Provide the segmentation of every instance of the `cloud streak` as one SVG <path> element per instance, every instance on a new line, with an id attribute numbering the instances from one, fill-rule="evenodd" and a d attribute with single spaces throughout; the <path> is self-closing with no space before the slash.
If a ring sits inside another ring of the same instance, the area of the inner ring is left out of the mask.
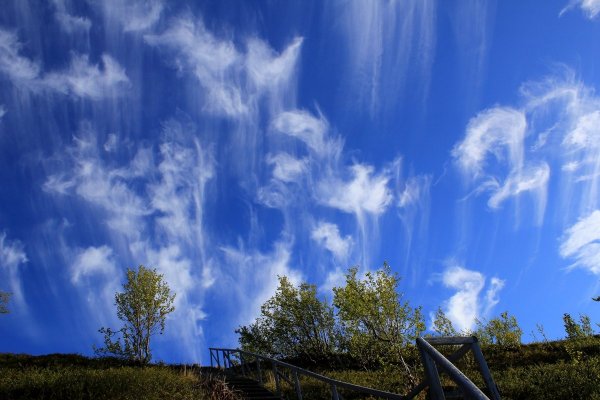
<path id="1" fill-rule="evenodd" d="M 96 288 L 101 295 L 89 300 L 103 309 L 105 315 L 111 315 L 113 294 L 119 287 L 120 271 L 141 264 L 154 268 L 164 275 L 168 284 L 177 295 L 176 307 L 171 323 L 175 327 L 166 336 L 177 338 L 188 351 L 187 357 L 199 358 L 199 341 L 204 340 L 200 324 L 205 317 L 203 306 L 204 294 L 214 282 L 211 255 L 207 252 L 209 237 L 204 230 L 204 216 L 207 199 L 206 187 L 215 175 L 214 161 L 209 151 L 203 147 L 195 136 L 195 128 L 184 116 L 164 122 L 161 139 L 155 147 L 141 144 L 135 147 L 130 158 L 123 158 L 123 151 L 117 151 L 119 139 L 114 136 L 106 135 L 117 146 L 106 149 L 104 135 L 98 134 L 91 124 L 83 124 L 72 145 L 63 152 L 58 152 L 48 163 L 47 168 L 50 172 L 43 186 L 44 191 L 59 205 L 67 195 L 76 203 L 89 207 L 93 212 L 89 217 L 103 227 L 102 232 L 108 243 L 75 250 L 70 279 L 76 287 Z M 122 264 L 115 265 L 118 257 Z M 126 260 L 133 260 L 129 266 Z"/>
<path id="2" fill-rule="evenodd" d="M 38 63 L 21 55 L 22 45 L 14 33 L 0 29 L 0 72 L 6 75 L 17 88 L 38 94 L 48 91 L 52 93 L 58 93 L 96 100 L 106 97 L 122 95 L 128 88 L 130 83 L 123 67 L 107 53 L 102 55 L 100 64 L 91 63 L 87 55 L 73 55 L 68 69 L 63 71 L 54 71 L 47 73 L 43 73 Z"/>
<path id="3" fill-rule="evenodd" d="M 446 310 L 445 313 L 457 329 L 463 332 L 468 332 L 474 329 L 476 321 L 488 315 L 493 307 L 499 302 L 498 294 L 504 285 L 504 281 L 497 278 L 492 278 L 489 285 L 483 296 L 481 296 L 486 284 L 486 278 L 482 273 L 456 265 L 447 268 L 442 275 L 442 283 L 448 288 L 457 290 L 447 301 L 445 306 Z"/>
<path id="4" fill-rule="evenodd" d="M 316 241 L 333 254 L 337 260 L 342 261 L 347 260 L 352 240 L 350 236 L 341 237 L 338 226 L 332 223 L 319 221 L 311 233 L 311 238 Z"/>
<path id="5" fill-rule="evenodd" d="M 159 34 L 149 34 L 144 36 L 145 42 L 174 56 L 173 67 L 194 75 L 202 87 L 204 98 L 204 111 L 212 115 L 234 118 L 241 118 L 256 110 L 256 100 L 264 94 L 277 95 L 284 88 L 288 87 L 294 71 L 302 40 L 297 37 L 281 54 L 277 54 L 262 41 L 255 39 L 249 41 L 245 52 L 240 50 L 229 40 L 219 38 L 207 30 L 203 22 L 187 17 L 172 20 L 167 29 Z"/>
<path id="6" fill-rule="evenodd" d="M 350 83 L 349 88 L 350 93 L 345 93 L 351 100 L 354 110 L 368 110 L 369 116 L 374 117 L 383 111 L 390 112 L 392 107 L 399 100 L 399 93 L 404 93 L 410 77 L 418 76 L 422 83 L 420 96 L 426 95 L 429 84 L 436 39 L 435 30 L 436 7 L 434 1 L 425 1 L 332 3 L 332 8 L 329 12 L 340 22 L 335 25 L 342 35 L 345 53 L 345 81 Z"/>
<path id="7" fill-rule="evenodd" d="M 571 268 L 579 267 L 585 269 L 594 274 L 600 275 L 600 210 L 594 210 L 592 213 L 582 218 L 566 230 L 565 235 L 560 246 L 560 255 L 564 258 L 571 258 L 575 260 Z"/>
<path id="8" fill-rule="evenodd" d="M 600 13 L 600 0 L 572 0 L 560 11 L 559 16 L 561 16 L 566 12 L 575 7 L 579 7 L 588 19 L 595 19 Z"/>
<path id="9" fill-rule="evenodd" d="M 0 233 L 0 274 L 4 277 L 3 282 L 8 283 L 8 287 L 3 287 L 2 290 L 7 290 L 11 292 L 15 303 L 22 308 L 28 307 L 26 301 L 21 278 L 21 271 L 22 265 L 28 263 L 28 258 L 25 252 L 23 244 L 18 240 L 8 240 L 5 230 Z"/>

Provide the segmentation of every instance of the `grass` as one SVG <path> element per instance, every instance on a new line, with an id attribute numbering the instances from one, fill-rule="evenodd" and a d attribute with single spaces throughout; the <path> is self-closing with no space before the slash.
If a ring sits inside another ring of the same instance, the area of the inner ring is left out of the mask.
<path id="1" fill-rule="evenodd" d="M 0 354 L 0 398 L 8 400 L 15 399 L 72 399 L 76 400 L 93 399 L 129 400 L 140 399 L 169 399 L 232 400 L 238 398 L 230 392 L 219 378 L 201 372 L 200 368 L 185 368 L 173 366 L 152 365 L 143 367 L 128 364 L 116 359 L 104 359 L 88 358 L 77 355 L 59 354 L 38 357 L 25 355 Z"/>
<path id="2" fill-rule="evenodd" d="M 497 346 L 488 346 L 483 348 L 484 355 L 503 399 L 600 399 L 600 339 L 596 338 L 574 341 L 561 341 L 530 344 L 512 348 L 504 348 Z M 334 379 L 405 395 L 412 386 L 404 369 L 394 365 L 371 370 L 344 369 L 334 364 L 333 368 L 313 366 L 308 369 Z M 329 386 L 313 379 L 301 378 L 304 397 L 312 400 L 331 399 L 331 392 Z M 480 387 L 485 387 L 472 357 L 467 357 L 458 363 L 459 368 Z M 409 352 L 405 360 L 413 367 L 413 375 L 420 381 L 424 375 L 417 353 Z M 341 390 L 342 395 L 347 399 L 370 399 L 368 396 Z M 445 386 L 456 386 L 443 374 L 441 383 Z M 283 384 L 283 390 L 293 398 L 293 387 Z M 267 385 L 274 390 L 274 378 L 269 376 Z M 420 399 L 426 399 L 425 393 L 421 393 Z M 452 349 L 446 349 L 445 353 L 449 353 Z"/>
<path id="3" fill-rule="evenodd" d="M 177 366 L 153 365 L 141 367 L 124 363 L 120 360 L 107 358 L 88 358 L 77 355 L 59 354 L 38 357 L 24 355 L 0 354 L 0 399 L 179 399 L 234 400 L 238 398 L 236 394 L 227 389 L 221 378 L 212 376 L 202 369 Z M 600 338 L 589 338 L 584 340 L 537 343 L 508 348 L 489 346 L 483 348 L 483 352 L 503 399 L 600 399 Z M 403 367 L 395 365 L 369 370 L 347 367 L 358 364 L 339 358 L 339 364 L 325 364 L 305 366 L 309 369 L 334 379 L 405 395 L 412 386 Z M 330 387 L 312 378 L 301 377 L 304 398 L 312 400 L 331 399 Z M 472 358 L 464 358 L 458 365 L 479 387 L 483 387 L 482 379 Z M 414 350 L 406 353 L 406 360 L 411 367 L 413 375 L 419 380 L 424 376 L 418 355 Z M 360 394 L 341 389 L 340 393 L 348 400 L 370 398 Z M 266 381 L 269 388 L 274 389 L 274 376 L 267 371 Z M 284 384 L 284 392 L 288 394 L 288 398 L 294 398 L 294 388 Z M 443 385 L 452 385 L 451 380 L 444 378 Z M 426 398 L 423 392 L 419 399 Z"/>

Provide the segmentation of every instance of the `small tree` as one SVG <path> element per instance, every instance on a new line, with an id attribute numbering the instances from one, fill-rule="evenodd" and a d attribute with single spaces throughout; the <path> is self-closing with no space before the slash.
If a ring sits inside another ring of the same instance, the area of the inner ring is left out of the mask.
<path id="1" fill-rule="evenodd" d="M 505 311 L 498 317 L 491 319 L 485 324 L 479 321 L 477 323 L 479 327 L 475 334 L 480 339 L 482 343 L 489 344 L 496 344 L 507 347 L 515 347 L 521 345 L 522 330 L 519 326 L 516 317 L 509 315 L 507 311 Z"/>
<path id="2" fill-rule="evenodd" d="M 284 276 L 279 278 L 279 286 L 274 296 L 267 300 L 261 307 L 261 314 L 254 323 L 239 328 L 235 331 L 240 335 L 239 340 L 241 347 L 246 350 L 278 357 L 299 357 L 311 360 L 330 355 L 336 350 L 339 337 L 332 308 L 329 304 L 318 299 L 315 285 L 303 283 L 296 287 Z"/>
<path id="3" fill-rule="evenodd" d="M 579 339 L 592 336 L 594 334 L 589 316 L 584 314 L 580 314 L 580 323 L 578 323 L 573 319 L 569 313 L 565 313 L 563 316 L 564 327 L 567 334 L 567 339 Z"/>
<path id="4" fill-rule="evenodd" d="M 453 325 L 451 320 L 448 318 L 440 307 L 438 307 L 437 311 L 436 311 L 433 330 L 441 336 L 456 336 L 457 332 Z"/>
<path id="5" fill-rule="evenodd" d="M 411 343 L 425 330 L 425 326 L 420 307 L 412 308 L 408 301 L 402 302 L 402 295 L 397 290 L 400 279 L 396 274 L 392 273 L 390 268 L 385 262 L 383 268 L 374 273 L 366 272 L 364 279 L 358 278 L 358 267 L 352 267 L 346 275 L 346 286 L 334 288 L 334 305 L 338 310 L 338 315 L 345 333 L 346 344 L 351 355 L 365 364 L 378 363 L 384 361 L 400 361 L 406 366 L 402 354 L 407 345 Z"/>
<path id="6" fill-rule="evenodd" d="M 175 310 L 173 303 L 175 296 L 171 292 L 162 275 L 157 273 L 155 269 L 148 269 L 141 264 L 137 270 L 127 269 L 127 281 L 123 286 L 124 292 L 115 294 L 115 302 L 118 318 L 124 322 L 124 326 L 118 331 L 114 331 L 109 328 L 102 328 L 98 331 L 104 334 L 105 348 L 95 348 L 96 353 L 102 355 L 110 354 L 144 364 L 148 363 L 151 359 L 150 344 L 150 337 L 157 333 L 164 333 L 166 316 Z M 117 337 L 119 332 L 123 338 Z"/>
<path id="7" fill-rule="evenodd" d="M 0 291 L 0 314 L 4 314 L 9 313 L 8 304 L 9 301 L 11 296 L 11 293 L 2 291 Z"/>

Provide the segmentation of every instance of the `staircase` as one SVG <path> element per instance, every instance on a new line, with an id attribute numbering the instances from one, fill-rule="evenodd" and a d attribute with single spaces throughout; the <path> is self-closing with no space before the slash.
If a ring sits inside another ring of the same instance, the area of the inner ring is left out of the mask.
<path id="1" fill-rule="evenodd" d="M 240 398 L 246 400 L 269 400 L 276 399 L 280 400 L 282 399 L 265 388 L 257 381 L 241 375 L 235 374 L 234 372 L 212 367 L 202 367 L 202 374 L 216 377 L 223 380 L 228 387 L 240 395 Z"/>
<path id="2" fill-rule="evenodd" d="M 270 392 L 260 385 L 263 381 L 265 370 L 269 369 L 275 381 L 276 392 L 281 394 L 284 381 L 295 393 L 295 399 L 302 400 L 303 396 L 300 376 L 316 379 L 329 387 L 332 400 L 344 400 L 339 389 L 390 400 L 408 400 L 413 399 L 426 389 L 431 400 L 461 399 L 466 398 L 478 400 L 500 400 L 500 395 L 481 351 L 477 337 L 440 337 L 416 338 L 416 344 L 421 356 L 425 371 L 425 378 L 407 394 L 403 395 L 357 385 L 329 378 L 308 370 L 271 358 L 239 349 L 209 348 L 210 354 L 211 366 L 215 366 L 230 387 L 242 393 L 242 399 L 281 399 L 281 397 Z M 472 353 L 486 386 L 483 390 L 478 387 L 453 364 L 469 352 Z M 433 345 L 453 346 L 456 350 L 447 357 L 441 354 Z M 458 386 L 451 388 L 442 386 L 439 373 L 442 372 Z"/>
<path id="3" fill-rule="evenodd" d="M 224 377 L 227 385 L 234 390 L 240 393 L 242 399 L 256 400 L 282 399 L 266 389 L 253 379 L 233 374 L 225 374 Z"/>

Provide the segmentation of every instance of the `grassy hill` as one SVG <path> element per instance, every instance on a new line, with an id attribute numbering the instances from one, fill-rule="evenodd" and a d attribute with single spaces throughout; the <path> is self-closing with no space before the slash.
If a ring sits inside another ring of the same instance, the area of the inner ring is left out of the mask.
<path id="1" fill-rule="evenodd" d="M 140 367 L 109 358 L 90 358 L 69 354 L 58 354 L 39 356 L 0 354 L 0 399 L 224 399 L 236 399 L 235 395 L 223 387 L 223 381 L 209 374 L 207 369 L 185 367 L 176 365 L 154 365 Z M 514 347 L 486 346 L 483 351 L 503 399 L 600 399 L 600 338 L 588 338 L 575 341 L 559 341 L 531 344 Z M 300 360 L 289 360 L 296 364 L 336 379 L 402 394 L 407 393 L 412 385 L 404 368 L 397 365 L 387 365 L 367 370 L 349 359 L 333 358 L 328 362 L 304 363 Z M 331 399 L 328 388 L 314 380 L 302 379 L 304 398 L 310 400 Z M 419 381 L 424 377 L 418 354 L 413 350 L 407 352 L 406 360 L 412 369 L 413 376 Z M 483 385 L 472 359 L 466 358 L 459 363 L 459 367 L 479 386 Z M 362 398 L 355 394 L 341 391 L 346 399 Z M 275 387 L 272 377 L 267 386 Z M 294 398 L 290 387 L 285 390 Z M 451 385 L 451 381 L 445 380 L 444 385 Z M 452 349 L 444 349 L 447 354 Z"/>
<path id="2" fill-rule="evenodd" d="M 600 338 L 588 338 L 575 341 L 568 340 L 529 344 L 509 348 L 492 345 L 483 348 L 483 352 L 503 399 L 600 399 Z M 326 366 L 321 362 L 317 364 L 306 363 L 304 367 L 332 378 L 401 394 L 407 393 L 413 387 L 404 367 L 397 365 L 388 365 L 374 369 L 370 369 L 346 366 L 358 364 L 346 359 L 339 359 Z M 304 379 L 302 384 L 306 399 L 316 400 L 332 398 L 329 389 L 316 380 Z M 479 387 L 483 387 L 483 382 L 472 357 L 467 357 L 457 364 Z M 419 356 L 414 350 L 407 352 L 406 360 L 412 369 L 413 376 L 420 382 L 424 375 Z M 345 399 L 365 398 L 355 393 L 341 391 Z M 442 376 L 444 386 L 454 386 L 452 382 Z M 452 349 L 439 349 L 448 355 Z M 274 389 L 274 382 L 271 378 L 269 386 Z M 289 387 L 285 389 L 291 394 L 293 389 Z"/>
<path id="3" fill-rule="evenodd" d="M 6 354 L 0 354 L 0 399 L 6 400 L 19 399 L 70 399 L 74 400 L 95 399 L 120 399 L 124 400 L 153 399 L 196 399 L 205 400 L 222 399 L 236 399 L 224 386 L 222 381 L 209 375 L 202 369 L 179 366 L 151 365 L 144 367 L 137 366 L 112 358 L 91 358 L 70 354 L 56 354 L 41 356 Z"/>

